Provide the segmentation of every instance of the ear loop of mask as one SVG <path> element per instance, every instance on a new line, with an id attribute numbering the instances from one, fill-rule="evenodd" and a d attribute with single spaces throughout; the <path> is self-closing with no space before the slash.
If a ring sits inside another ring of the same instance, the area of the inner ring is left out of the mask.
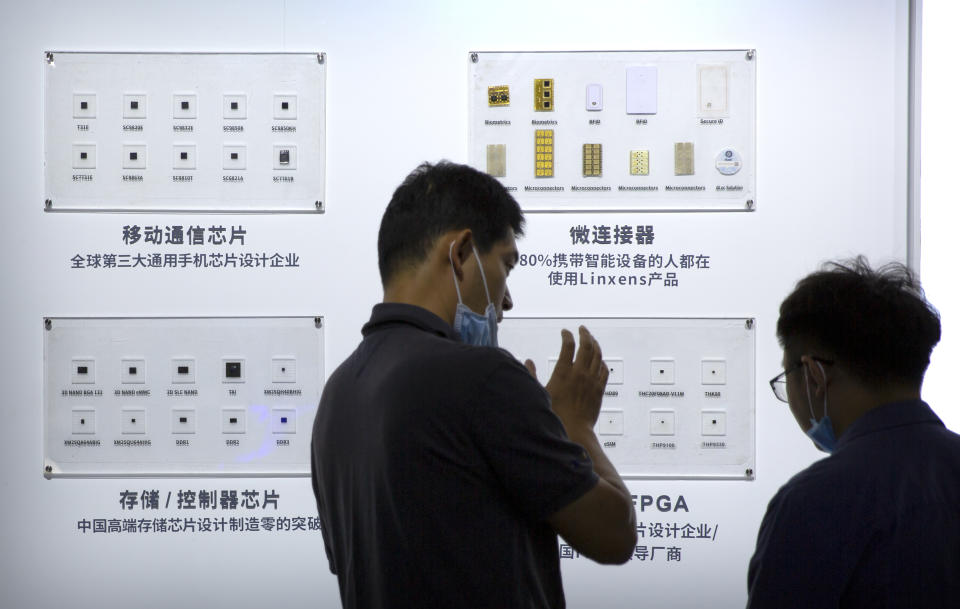
<path id="1" fill-rule="evenodd" d="M 486 295 L 488 300 L 488 305 L 492 303 L 492 299 L 490 297 L 488 286 L 482 264 L 481 263 L 475 246 L 471 243 L 472 249 L 477 261 Z M 459 286 L 459 282 L 452 264 L 452 251 L 455 241 L 452 241 L 449 248 L 448 256 L 451 262 L 451 271 L 453 275 L 455 287 L 458 298 L 458 303 L 463 304 L 461 293 Z"/>
<path id="2" fill-rule="evenodd" d="M 448 257 L 451 263 L 451 272 L 453 276 L 454 282 L 455 287 L 458 298 L 458 303 L 462 305 L 462 299 L 460 290 L 459 285 L 459 281 L 456 274 L 453 264 L 452 255 L 452 251 L 455 241 L 452 241 L 449 247 Z"/>

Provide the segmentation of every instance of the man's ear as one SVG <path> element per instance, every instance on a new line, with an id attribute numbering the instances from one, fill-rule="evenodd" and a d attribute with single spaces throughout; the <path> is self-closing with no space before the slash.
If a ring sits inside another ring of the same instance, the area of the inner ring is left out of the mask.
<path id="1" fill-rule="evenodd" d="M 827 376 L 825 366 L 810 355 L 805 355 L 800 357 L 805 372 L 816 397 L 820 397 L 825 394 L 829 381 L 829 377 Z"/>
<path id="2" fill-rule="evenodd" d="M 473 254 L 474 245 L 472 231 L 471 229 L 464 229 L 453 234 L 453 238 L 448 246 L 450 255 L 450 259 L 453 270 L 459 282 L 464 280 L 463 266 Z"/>

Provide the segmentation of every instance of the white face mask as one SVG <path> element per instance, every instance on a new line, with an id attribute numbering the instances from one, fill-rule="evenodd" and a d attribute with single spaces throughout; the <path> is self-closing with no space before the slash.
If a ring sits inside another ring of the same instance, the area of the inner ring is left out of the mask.
<path id="1" fill-rule="evenodd" d="M 451 242 L 449 253 L 454 282 L 458 298 L 458 302 L 454 322 L 454 328 L 458 333 L 464 343 L 476 346 L 486 346 L 497 347 L 497 315 L 496 308 L 491 299 L 483 268 L 476 249 L 472 244 L 473 252 L 477 261 L 488 302 L 484 315 L 477 314 L 463 303 L 458 280 L 453 269 L 452 250 L 455 242 Z"/>

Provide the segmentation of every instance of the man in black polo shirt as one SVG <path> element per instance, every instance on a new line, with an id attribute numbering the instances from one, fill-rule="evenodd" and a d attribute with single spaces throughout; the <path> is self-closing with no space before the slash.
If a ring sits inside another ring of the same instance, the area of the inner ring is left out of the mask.
<path id="1" fill-rule="evenodd" d="M 604 454 L 593 432 L 608 373 L 598 343 L 583 327 L 576 358 L 572 333 L 562 332 L 560 358 L 546 389 L 537 382 L 531 361 L 526 368 L 496 344 L 497 323 L 512 305 L 505 280 L 518 258 L 515 237 L 522 234 L 524 218 L 516 202 L 497 180 L 466 166 L 442 163 L 418 167 L 395 192 L 381 222 L 377 249 L 385 302 L 375 306 L 357 350 L 334 371 L 324 388 L 313 430 L 312 477 L 330 569 L 337 575 L 344 608 L 553 608 L 565 606 L 559 567 L 557 533 L 581 553 L 603 563 L 623 563 L 631 556 L 636 540 L 635 514 L 630 493 Z"/>
<path id="2" fill-rule="evenodd" d="M 940 337 L 940 320 L 910 272 L 900 264 L 874 271 L 863 258 L 833 265 L 803 279 L 781 305 L 777 333 L 783 348 L 783 372 L 771 381 L 776 397 L 788 404 L 799 425 L 820 449 L 831 454 L 793 477 L 772 499 L 762 523 L 748 575 L 749 609 L 865 608 L 928 609 L 960 606 L 960 436 L 949 431 L 919 394 L 932 349 Z"/>

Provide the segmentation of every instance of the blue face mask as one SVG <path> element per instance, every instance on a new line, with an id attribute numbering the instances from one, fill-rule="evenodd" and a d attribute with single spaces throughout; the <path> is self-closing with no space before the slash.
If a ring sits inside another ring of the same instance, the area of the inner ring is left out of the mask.
<path id="1" fill-rule="evenodd" d="M 476 248 L 472 245 L 488 301 L 484 315 L 477 314 L 463 303 L 458 280 L 453 270 L 452 251 L 455 242 L 451 242 L 449 255 L 458 301 L 453 326 L 465 344 L 477 346 L 486 346 L 497 347 L 497 314 L 495 306 L 491 300 L 483 268 L 478 255 Z"/>
<path id="2" fill-rule="evenodd" d="M 831 419 L 827 413 L 827 403 L 826 392 L 824 399 L 824 417 L 817 422 L 813 410 L 808 376 L 805 367 L 804 369 L 805 382 L 807 385 L 807 390 L 808 404 L 811 416 L 810 421 L 812 425 L 805 433 L 815 444 L 820 450 L 829 454 L 833 453 L 836 447 L 837 441 Z M 822 365 L 818 362 L 816 362 L 825 378 L 825 372 Z"/>

